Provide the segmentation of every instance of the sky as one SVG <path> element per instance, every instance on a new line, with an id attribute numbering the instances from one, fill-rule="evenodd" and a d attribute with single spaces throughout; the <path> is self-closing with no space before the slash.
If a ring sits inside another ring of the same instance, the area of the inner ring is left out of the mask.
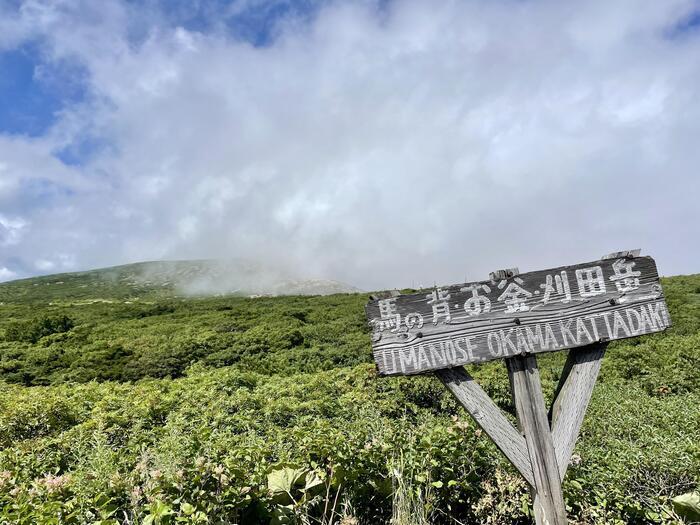
<path id="1" fill-rule="evenodd" d="M 550 0 L 380 1 L 257 1 L 0 0 L 0 280 L 161 259 L 240 258 L 277 266 L 301 276 L 337 279 L 367 290 L 482 280 L 493 270 L 517 266 L 522 272 L 594 260 L 610 252 L 637 248 L 656 259 L 661 275 L 700 273 L 700 2 L 696 0 L 593 0 L 573 3 Z"/>

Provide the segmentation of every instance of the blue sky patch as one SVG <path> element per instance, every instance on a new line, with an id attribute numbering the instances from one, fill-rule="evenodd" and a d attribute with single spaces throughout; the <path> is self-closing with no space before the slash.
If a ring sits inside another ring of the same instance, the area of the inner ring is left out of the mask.
<path id="1" fill-rule="evenodd" d="M 684 36 L 689 33 L 697 31 L 700 27 L 700 8 L 680 20 L 667 32 L 667 37 L 672 38 L 678 38 Z"/>
<path id="2" fill-rule="evenodd" d="M 274 41 L 279 22 L 286 17 L 305 19 L 311 17 L 323 4 L 324 0 L 266 0 L 244 4 L 238 1 L 215 0 L 207 2 L 194 2 L 186 0 L 157 0 L 156 8 L 170 26 L 180 26 L 188 30 L 203 33 L 224 30 L 233 38 L 247 42 L 256 47 L 263 47 L 269 45 Z M 136 43 L 145 37 L 148 32 L 141 34 L 134 28 L 132 34 Z M 141 9 L 142 1 L 128 0 L 135 11 Z"/>
<path id="3" fill-rule="evenodd" d="M 73 166 L 79 166 L 83 165 L 96 154 L 106 149 L 108 145 L 105 141 L 94 137 L 86 137 L 76 142 L 75 142 L 55 153 L 53 155 L 66 165 Z"/>
<path id="4" fill-rule="evenodd" d="M 230 18 L 227 22 L 227 27 L 235 38 L 246 41 L 256 47 L 261 47 L 269 45 L 274 41 L 280 21 L 286 17 L 305 18 L 311 16 L 317 7 L 318 3 L 301 1 L 299 2 L 274 2 L 264 3 L 244 11 Z"/>
<path id="5" fill-rule="evenodd" d="M 48 63 L 42 59 L 39 44 L 28 44 L 13 50 L 0 53 L 0 133 L 29 135 L 33 137 L 43 135 L 55 122 L 59 111 L 68 105 L 81 101 L 85 97 L 84 73 L 70 63 Z"/>

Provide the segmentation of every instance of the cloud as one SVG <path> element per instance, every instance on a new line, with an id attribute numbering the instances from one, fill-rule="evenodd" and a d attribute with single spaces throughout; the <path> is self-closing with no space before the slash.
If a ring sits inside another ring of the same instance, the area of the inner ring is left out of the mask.
<path id="1" fill-rule="evenodd" d="M 15 279 L 18 275 L 14 272 L 5 267 L 0 267 L 0 282 Z"/>
<path id="2" fill-rule="evenodd" d="M 694 1 L 587 3 L 484 1 L 434 3 L 403 0 L 387 3 L 334 2 L 278 18 L 271 41 L 257 47 L 228 33 L 225 26 L 204 23 L 201 30 L 185 27 L 155 8 L 140 10 L 120 1 L 68 3 L 31 0 L 12 13 L 13 44 L 41 40 L 46 62 L 85 70 L 84 99 L 64 108 L 51 130 L 39 138 L 0 135 L 0 213 L 27 222 L 15 245 L 0 252 L 0 263 L 22 274 L 41 270 L 33 261 L 58 261 L 79 268 L 161 258 L 241 257 L 272 262 L 306 275 L 339 279 L 368 289 L 484 278 L 490 270 L 518 265 L 525 270 L 590 260 L 612 251 L 640 247 L 657 258 L 662 274 L 698 272 L 698 180 L 700 120 L 700 37 L 694 29 L 675 31 L 699 6 Z M 59 160 L 70 150 L 80 159 L 68 166 Z"/>
<path id="3" fill-rule="evenodd" d="M 28 224 L 21 218 L 10 218 L 0 215 L 0 246 L 5 247 L 15 245 L 19 243 L 22 235 L 22 231 Z"/>

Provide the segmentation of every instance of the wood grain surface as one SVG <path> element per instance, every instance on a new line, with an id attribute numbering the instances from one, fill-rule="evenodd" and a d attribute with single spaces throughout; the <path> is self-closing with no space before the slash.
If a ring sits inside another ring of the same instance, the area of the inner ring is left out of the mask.
<path id="1" fill-rule="evenodd" d="M 372 329 L 372 343 L 374 356 L 380 375 L 407 375 L 498 359 L 577 347 L 661 331 L 669 327 L 671 323 L 654 260 L 650 257 L 638 257 L 636 252 L 619 252 L 619 256 L 586 263 L 521 274 L 517 270 L 492 273 L 490 280 L 439 287 L 412 294 L 373 298 L 366 306 L 366 314 Z"/>
<path id="2" fill-rule="evenodd" d="M 551 432 L 544 401 L 536 358 L 533 354 L 528 356 L 516 356 L 506 360 L 513 398 L 520 428 L 524 436 L 533 471 L 535 497 L 533 506 L 536 524 L 541 525 L 566 525 L 567 521 L 561 481 L 555 446 Z"/>

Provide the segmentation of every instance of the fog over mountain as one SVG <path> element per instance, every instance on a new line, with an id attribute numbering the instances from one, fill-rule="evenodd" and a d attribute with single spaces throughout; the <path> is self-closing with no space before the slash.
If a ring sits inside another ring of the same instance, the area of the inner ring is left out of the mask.
<path id="1" fill-rule="evenodd" d="M 33 126 L 8 127 L 0 117 L 0 280 L 147 260 L 248 259 L 289 274 L 339 280 L 368 290 L 482 279 L 493 269 L 517 266 L 523 271 L 591 260 L 609 252 L 637 248 L 656 257 L 662 275 L 699 272 L 699 231 L 700 99 L 700 8 L 695 0 L 590 1 L 582 3 L 496 0 L 446 1 L 219 2 L 214 10 L 194 4 L 166 11 L 159 2 L 24 0 L 0 0 L 0 51 L 6 64 L 22 64 L 40 102 L 25 111 Z M 20 111 L 19 101 L 5 97 L 1 103 Z"/>
<path id="2" fill-rule="evenodd" d="M 191 260 L 187 261 L 159 261 L 143 262 L 79 272 L 73 272 L 23 279 L 0 283 L 0 305 L 7 301 L 43 300 L 54 301 L 68 300 L 107 301 L 117 300 L 126 301 L 140 299 L 148 300 L 172 297 L 204 297 L 222 295 L 250 296 L 323 295 L 360 292 L 358 288 L 336 281 L 289 274 L 274 268 L 243 260 Z"/>
<path id="3" fill-rule="evenodd" d="M 337 281 L 317 279 L 290 274 L 279 269 L 243 260 L 199 260 L 197 261 L 159 261 L 128 265 L 132 272 L 122 279 L 136 284 L 171 287 L 176 293 L 191 296 L 226 294 L 261 295 L 326 295 L 336 293 L 351 293 L 361 291 L 357 288 Z"/>

